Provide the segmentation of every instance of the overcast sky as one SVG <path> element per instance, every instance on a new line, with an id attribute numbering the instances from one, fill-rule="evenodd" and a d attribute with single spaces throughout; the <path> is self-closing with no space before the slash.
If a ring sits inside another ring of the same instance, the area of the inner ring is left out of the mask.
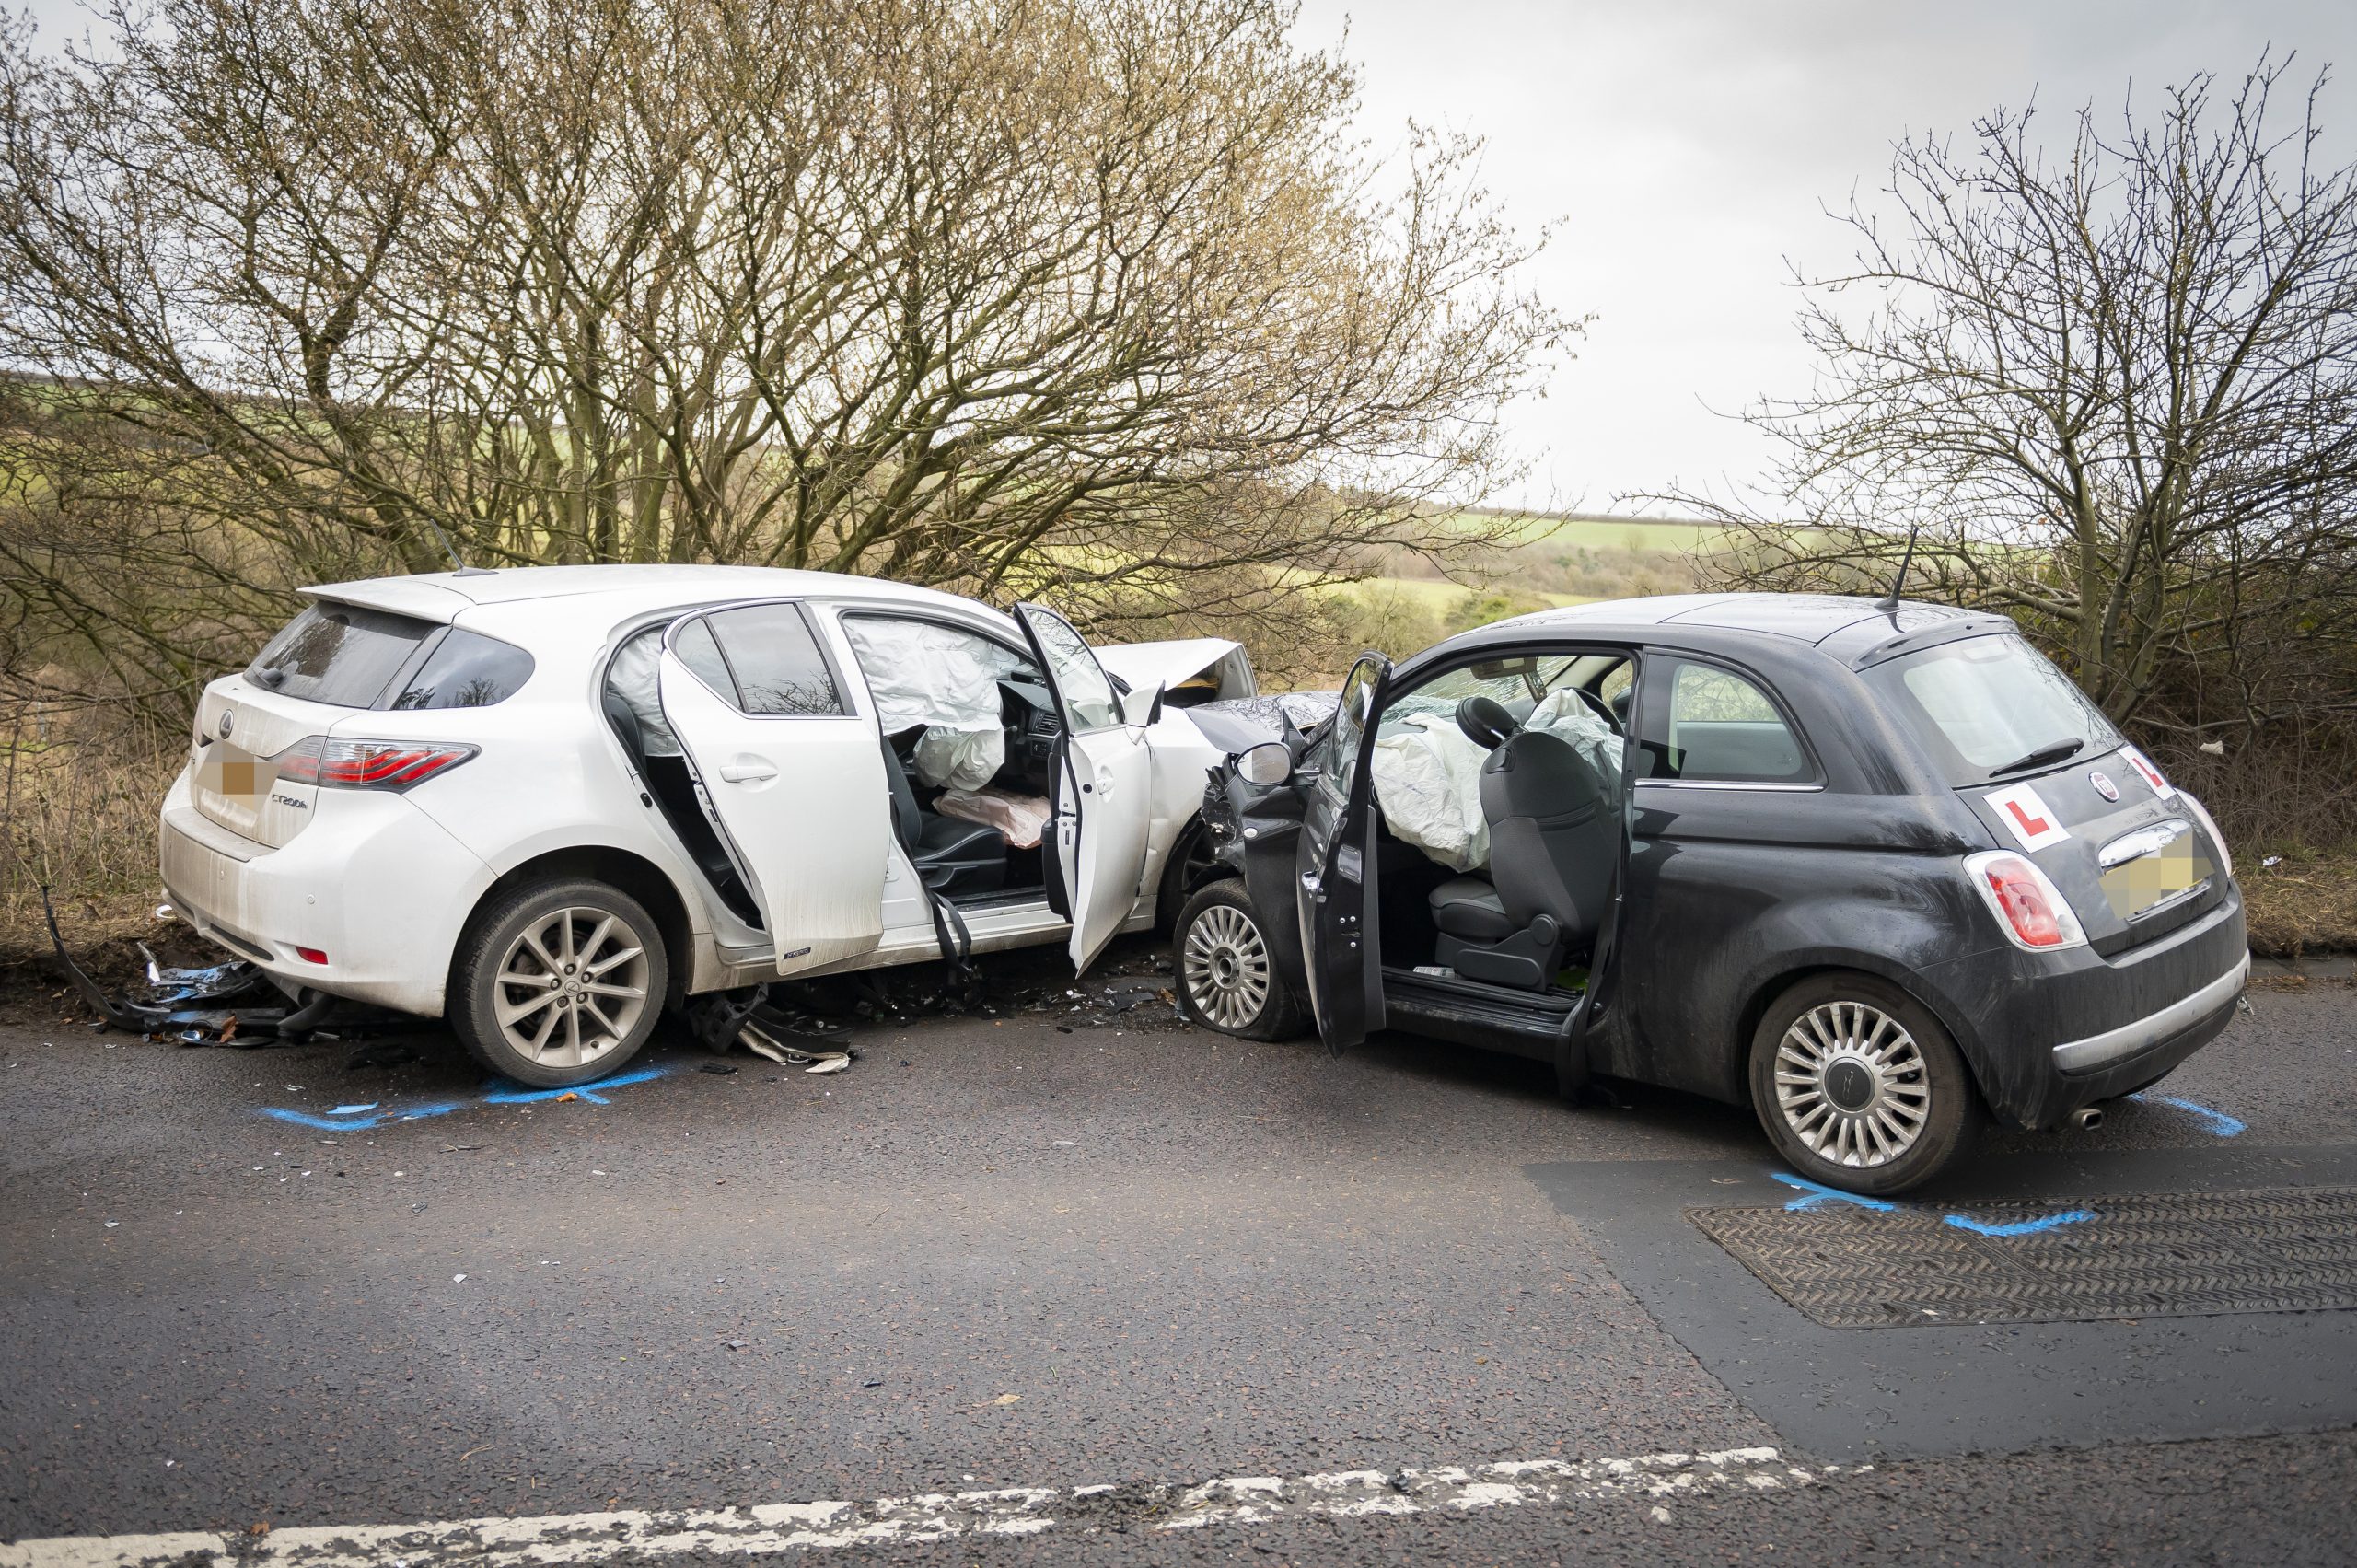
<path id="1" fill-rule="evenodd" d="M 1608 509 L 1618 494 L 1750 479 L 1765 454 L 1749 432 L 1709 411 L 1737 411 L 1764 392 L 1805 390 L 1811 367 L 1793 328 L 1797 303 L 1785 260 L 1827 266 L 1849 254 L 1823 208 L 1876 190 L 1891 142 L 1915 132 L 1965 132 L 1979 113 L 2035 99 L 2052 134 L 2088 99 L 2115 111 L 2133 84 L 2139 104 L 2157 103 L 2161 87 L 2206 68 L 2238 80 L 2264 47 L 2297 52 L 2296 75 L 2330 63 L 2341 79 L 2326 99 L 2337 162 L 2357 149 L 2357 5 L 2348 0 L 2008 0 L 1922 5 L 1914 0 L 1724 0 L 1580 5 L 1482 0 L 1305 0 L 1297 41 L 1322 48 L 1341 41 L 1365 69 L 1364 134 L 1389 148 L 1411 116 L 1487 138 L 1486 181 L 1523 220 L 1566 219 L 1537 277 L 1542 294 L 1568 314 L 1596 316 L 1574 361 L 1556 369 L 1547 400 L 1513 412 L 1515 434 L 1539 459 L 1525 501 Z"/>
<path id="2" fill-rule="evenodd" d="M 1566 220 L 1533 281 L 1562 311 L 1596 317 L 1572 361 L 1552 369 L 1548 397 L 1510 411 L 1513 431 L 1536 465 L 1518 502 L 1618 510 L 1617 496 L 1683 483 L 1722 489 L 1754 479 L 1766 454 L 1755 436 L 1726 417 L 1765 393 L 1805 390 L 1811 367 L 1798 344 L 1787 261 L 1830 267 L 1848 254 L 1825 208 L 1875 191 L 1892 140 L 1926 131 L 1964 133 L 1977 114 L 2036 99 L 2051 134 L 2067 134 L 2069 115 L 2090 99 L 2114 114 L 2133 86 L 2140 104 L 2157 102 L 2159 88 L 2205 68 L 2237 80 L 2266 47 L 2295 52 L 2298 75 L 2330 63 L 2345 76 L 2326 97 L 2335 160 L 2357 157 L 2357 5 L 2349 0 L 1615 0 L 1609 4 L 1481 0 L 1306 0 L 1296 36 L 1305 46 L 1342 47 L 1365 68 L 1363 132 L 1380 151 L 1396 149 L 1411 117 L 1486 137 L 1485 182 L 1522 221 Z M 44 42 L 89 26 L 76 0 L 31 0 Z"/>

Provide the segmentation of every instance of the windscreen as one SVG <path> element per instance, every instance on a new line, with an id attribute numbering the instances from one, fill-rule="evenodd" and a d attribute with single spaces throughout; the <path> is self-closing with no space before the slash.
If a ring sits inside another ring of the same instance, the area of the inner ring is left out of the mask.
<path id="1" fill-rule="evenodd" d="M 2096 705 L 2061 671 L 2016 635 L 1972 637 L 1894 659 L 1865 671 L 1865 679 L 1924 743 L 1954 784 L 1963 786 L 2108 751 L 2122 744 L 2117 732 Z"/>
<path id="2" fill-rule="evenodd" d="M 264 689 L 290 697 L 345 707 L 366 708 L 375 706 L 394 677 L 424 638 L 440 629 L 435 622 L 341 604 L 319 603 L 308 608 L 267 645 L 247 671 L 248 679 Z"/>

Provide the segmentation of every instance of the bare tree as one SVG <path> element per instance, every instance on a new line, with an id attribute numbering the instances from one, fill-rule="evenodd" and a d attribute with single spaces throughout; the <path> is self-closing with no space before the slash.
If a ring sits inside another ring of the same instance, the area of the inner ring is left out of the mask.
<path id="1" fill-rule="evenodd" d="M 1784 451 L 1764 501 L 1680 496 L 1737 527 L 1739 547 L 1717 559 L 1730 578 L 1786 587 L 1887 586 L 1912 530 L 1920 530 L 1910 593 L 2012 610 L 2047 639 L 2114 716 L 2189 738 L 2357 713 L 2357 693 L 2320 675 L 2349 670 L 2357 605 L 2357 173 L 2317 165 L 2316 81 L 2288 126 L 2273 109 L 2284 67 L 2265 61 L 2227 97 L 2207 75 L 2166 92 L 2157 120 L 2106 134 L 2084 110 L 2059 155 L 2041 151 L 2033 112 L 1991 114 L 1961 148 L 1931 137 L 1896 149 L 1885 214 L 1853 202 L 1846 219 L 1860 242 L 1853 269 L 1800 281 L 1812 296 L 1801 326 L 1822 366 L 1810 396 L 1765 403 L 1747 417 Z"/>
<path id="2" fill-rule="evenodd" d="M 45 61 L 19 28 L 0 53 L 0 357 L 18 374 L 5 412 L 16 494 L 0 499 L 0 558 L 19 627 L 18 668 L 44 648 L 121 661 L 123 685 L 184 689 L 302 581 L 442 564 L 445 537 L 477 563 L 722 560 L 876 573 L 997 597 L 1051 591 L 1100 620 L 1258 613 L 1302 584 L 1358 571 L 1370 545 L 1452 550 L 1482 535 L 1434 504 L 1479 498 L 1515 471 L 1492 414 L 1531 381 L 1568 325 L 1515 281 L 1530 250 L 1473 186 L 1470 143 L 1417 135 L 1399 168 L 1376 166 L 1346 134 L 1357 85 L 1342 61 L 1294 47 L 1286 0 L 164 0 L 152 15 L 116 12 L 112 53 Z"/>

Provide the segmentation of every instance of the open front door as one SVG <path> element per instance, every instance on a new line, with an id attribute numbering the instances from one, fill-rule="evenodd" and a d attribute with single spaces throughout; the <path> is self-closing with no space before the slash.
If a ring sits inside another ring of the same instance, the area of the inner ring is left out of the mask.
<path id="1" fill-rule="evenodd" d="M 1086 970 L 1135 907 L 1145 857 L 1151 807 L 1152 761 L 1142 728 L 1124 724 L 1119 694 L 1084 640 L 1061 616 L 1037 604 L 1017 605 L 1016 615 L 1055 693 L 1062 731 L 1051 796 L 1054 811 L 1052 848 L 1072 927 L 1070 952 L 1077 971 Z"/>
<path id="2" fill-rule="evenodd" d="M 1333 722 L 1306 760 L 1317 769 L 1305 792 L 1304 819 L 1296 853 L 1296 894 L 1312 1005 L 1321 1037 L 1333 1054 L 1357 1044 L 1385 1023 L 1377 923 L 1370 915 L 1367 884 L 1376 871 L 1369 756 L 1376 733 L 1372 719 L 1391 668 L 1387 656 L 1371 652 L 1363 654 L 1347 677 Z"/>
<path id="3" fill-rule="evenodd" d="M 840 689 L 797 604 L 770 602 L 690 617 L 668 629 L 658 666 L 663 715 L 694 772 L 702 801 L 751 890 L 773 941 L 780 975 L 789 975 L 874 950 L 881 937 L 883 884 L 888 850 L 888 788 L 873 723 L 846 711 Z"/>

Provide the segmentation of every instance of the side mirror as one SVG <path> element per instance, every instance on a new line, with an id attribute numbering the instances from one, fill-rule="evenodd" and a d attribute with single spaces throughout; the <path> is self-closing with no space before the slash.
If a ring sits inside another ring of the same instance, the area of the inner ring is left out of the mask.
<path id="1" fill-rule="evenodd" d="M 1269 741 L 1254 746 L 1238 754 L 1234 764 L 1238 776 L 1248 783 L 1264 787 L 1281 784 L 1293 775 L 1294 764 L 1290 749 L 1281 741 Z"/>
<path id="2" fill-rule="evenodd" d="M 1158 683 L 1150 692 L 1135 689 L 1121 693 L 1120 703 L 1124 723 L 1133 726 L 1145 727 L 1157 722 L 1162 713 L 1166 694 L 1164 686 Z"/>

